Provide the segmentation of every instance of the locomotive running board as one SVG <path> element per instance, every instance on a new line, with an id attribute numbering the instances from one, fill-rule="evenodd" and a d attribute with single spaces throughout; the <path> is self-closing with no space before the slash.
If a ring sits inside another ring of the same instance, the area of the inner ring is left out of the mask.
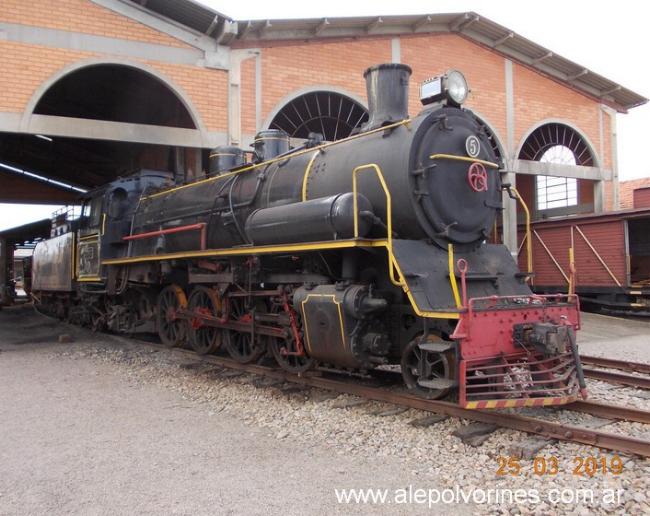
<path id="1" fill-rule="evenodd" d="M 458 311 L 449 269 L 449 252 L 425 241 L 401 240 L 393 239 L 392 244 L 393 258 L 407 289 L 415 309 L 421 313 L 453 313 Z M 519 271 L 516 264 L 507 248 L 502 245 L 486 244 L 467 253 L 455 251 L 455 258 L 465 259 L 472 274 L 467 277 L 467 297 L 482 297 L 512 295 L 530 295 L 530 290 L 517 275 Z M 455 275 L 459 275 L 459 271 L 450 271 Z"/>

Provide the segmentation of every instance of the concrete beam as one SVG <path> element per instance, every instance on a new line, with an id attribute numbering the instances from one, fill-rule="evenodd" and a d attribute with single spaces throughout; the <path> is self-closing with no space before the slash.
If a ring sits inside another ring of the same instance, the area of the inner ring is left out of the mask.
<path id="1" fill-rule="evenodd" d="M 0 30 L 4 35 L 4 40 L 22 43 L 78 51 L 87 51 L 102 54 L 117 55 L 132 58 L 157 61 L 175 64 L 181 64 L 197 66 L 203 63 L 205 58 L 205 52 L 195 48 L 181 48 L 110 37 L 99 36 L 90 34 L 10 23 L 0 22 Z"/>
<path id="2" fill-rule="evenodd" d="M 173 21 L 143 7 L 129 1 L 119 0 L 91 0 L 92 2 L 112 11 L 134 20 L 158 31 L 173 37 L 191 46 L 206 51 L 216 51 L 218 46 L 215 40 L 205 35 L 191 29 L 179 23 Z"/>
<path id="3" fill-rule="evenodd" d="M 597 181 L 607 181 L 612 179 L 612 171 L 597 167 L 578 166 L 516 159 L 512 161 L 512 170 L 518 174 L 541 175 L 546 176 L 565 177 Z"/>
<path id="4" fill-rule="evenodd" d="M 63 137 L 87 139 L 131 142 L 137 143 L 202 148 L 211 148 L 217 145 L 225 144 L 226 138 L 225 133 L 201 131 L 194 129 L 189 129 L 88 119 L 31 114 L 26 125 L 21 124 L 22 115 L 14 113 L 0 113 L 0 132 L 32 134 L 42 134 L 54 137 Z"/>
<path id="5" fill-rule="evenodd" d="M 327 28 L 330 24 L 329 20 L 327 18 L 323 18 L 321 22 L 314 28 L 314 35 L 316 36 L 318 35 Z"/>
<path id="6" fill-rule="evenodd" d="M 514 37 L 514 32 L 510 32 L 499 38 L 493 42 L 493 47 L 496 47 L 503 44 L 504 43 L 508 40 Z"/>

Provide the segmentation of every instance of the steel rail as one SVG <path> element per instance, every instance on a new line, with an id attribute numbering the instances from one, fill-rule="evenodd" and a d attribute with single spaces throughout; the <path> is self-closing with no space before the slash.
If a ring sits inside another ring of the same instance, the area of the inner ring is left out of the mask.
<path id="1" fill-rule="evenodd" d="M 211 355 L 199 356 L 203 361 L 242 372 L 269 377 L 311 387 L 319 388 L 401 406 L 495 425 L 506 428 L 543 436 L 547 438 L 584 444 L 614 451 L 650 457 L 650 441 L 634 437 L 600 431 L 600 430 L 563 424 L 523 415 L 494 411 L 472 410 L 462 408 L 451 402 L 424 399 L 410 394 L 390 391 L 384 388 L 378 388 L 324 377 L 316 371 L 295 375 L 283 370 L 252 364 L 242 364 L 228 358 Z M 593 413 L 599 411 L 603 414 L 609 409 L 594 403 L 576 402 L 565 406 L 569 410 Z M 634 420 L 645 418 L 643 422 L 647 422 L 648 415 L 639 414 L 635 409 L 629 409 L 627 416 Z M 188 350 L 178 350 L 196 357 L 197 355 Z M 622 410 L 616 410 L 618 415 L 609 417 L 623 417 Z"/>
<path id="2" fill-rule="evenodd" d="M 650 364 L 642 363 L 600 357 L 580 355 L 581 363 L 588 365 L 599 367 L 635 372 L 650 374 Z"/>
<path id="3" fill-rule="evenodd" d="M 589 368 L 583 368 L 584 376 L 588 378 L 604 381 L 606 382 L 619 384 L 644 389 L 650 389 L 650 378 L 609 371 L 598 370 Z"/>
<path id="4" fill-rule="evenodd" d="M 589 400 L 579 400 L 557 408 L 585 413 L 609 419 L 614 419 L 650 424 L 650 411 L 644 410 L 629 406 L 614 405 L 610 405 Z"/>

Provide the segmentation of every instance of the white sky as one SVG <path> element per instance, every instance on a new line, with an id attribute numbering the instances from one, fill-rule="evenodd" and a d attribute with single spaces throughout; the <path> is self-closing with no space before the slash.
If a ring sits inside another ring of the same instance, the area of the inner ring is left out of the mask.
<path id="1" fill-rule="evenodd" d="M 370 1 L 330 0 L 324 3 L 273 0 L 237 2 L 225 0 L 198 0 L 235 19 L 297 18 L 411 14 L 474 11 L 511 30 L 646 97 L 650 97 L 650 61 L 647 56 L 649 45 L 647 38 L 650 2 L 626 0 L 610 1 L 560 0 L 532 1 L 516 0 L 447 0 L 429 1 L 407 0 L 374 0 Z M 650 105 L 634 108 L 629 114 L 618 116 L 619 149 L 619 169 L 621 180 L 650 176 L 650 161 L 645 154 L 650 126 Z M 48 217 L 55 207 L 12 205 L 0 205 L 0 230 Z M 462 62 L 457 67 L 462 70 Z"/>

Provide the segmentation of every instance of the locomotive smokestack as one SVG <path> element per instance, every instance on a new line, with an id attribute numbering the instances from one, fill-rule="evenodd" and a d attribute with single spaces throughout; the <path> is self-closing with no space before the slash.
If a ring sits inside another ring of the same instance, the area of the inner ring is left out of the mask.
<path id="1" fill-rule="evenodd" d="M 367 131 L 408 118 L 408 92 L 409 78 L 412 72 L 410 66 L 394 63 L 376 65 L 368 68 L 363 74 L 366 82 L 369 112 L 369 120 L 362 130 Z"/>

